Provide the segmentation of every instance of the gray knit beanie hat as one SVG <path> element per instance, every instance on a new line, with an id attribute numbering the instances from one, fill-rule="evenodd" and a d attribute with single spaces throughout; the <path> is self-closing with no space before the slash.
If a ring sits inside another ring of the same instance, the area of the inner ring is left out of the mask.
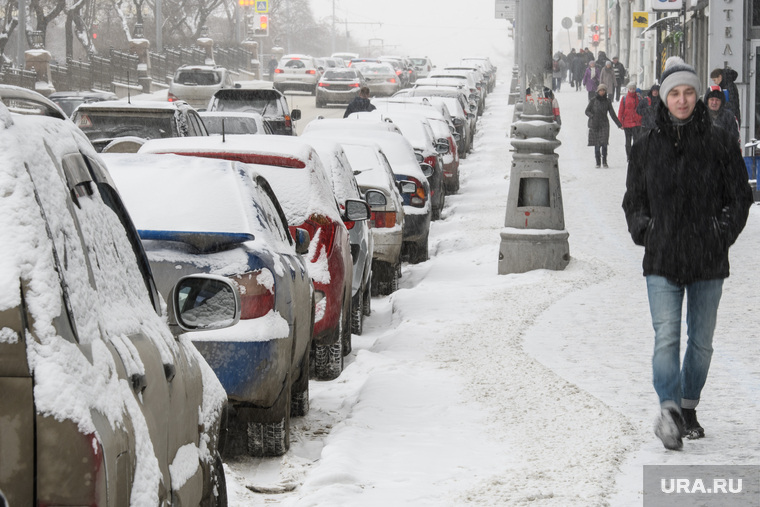
<path id="1" fill-rule="evenodd" d="M 675 87 L 682 85 L 692 86 L 698 96 L 700 93 L 700 82 L 695 70 L 693 67 L 687 64 L 679 57 L 674 56 L 667 59 L 664 70 L 661 76 L 660 95 L 665 104 L 667 105 L 667 98 L 670 91 Z"/>

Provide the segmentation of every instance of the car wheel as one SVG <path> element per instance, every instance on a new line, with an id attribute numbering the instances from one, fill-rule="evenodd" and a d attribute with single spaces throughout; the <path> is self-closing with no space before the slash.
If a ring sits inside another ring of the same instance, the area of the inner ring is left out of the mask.
<path id="1" fill-rule="evenodd" d="M 426 235 L 424 238 L 416 243 L 409 246 L 409 263 L 415 264 L 423 262 L 428 260 L 428 242 L 429 235 Z"/>
<path id="2" fill-rule="evenodd" d="M 352 315 L 351 325 L 351 329 L 352 333 L 357 335 L 361 335 L 363 330 L 364 304 L 364 294 L 360 289 L 359 294 L 359 298 L 358 302 L 355 307 L 352 308 L 351 317 Z"/>
<path id="3" fill-rule="evenodd" d="M 212 474 L 213 472 L 212 481 L 212 495 L 214 495 L 214 500 L 210 503 L 215 507 L 227 507 L 228 503 L 225 474 L 224 472 L 222 458 L 218 452 L 215 459 Z"/>
<path id="4" fill-rule="evenodd" d="M 317 100 L 315 103 L 316 108 L 323 108 L 325 107 L 325 103 L 322 102 Z"/>
<path id="5" fill-rule="evenodd" d="M 340 338 L 336 343 L 329 345 L 315 345 L 313 349 L 315 369 L 315 378 L 318 380 L 332 380 L 338 378 L 343 368 L 343 357 L 342 348 L 343 342 Z"/>
<path id="6" fill-rule="evenodd" d="M 382 296 L 389 295 L 394 291 L 393 286 L 393 279 L 394 281 L 396 271 L 393 265 L 383 262 L 378 262 L 373 268 L 373 278 L 377 281 L 373 286 L 373 291 L 376 284 L 377 287 L 377 295 Z"/>
<path id="7" fill-rule="evenodd" d="M 248 423 L 248 450 L 250 455 L 254 457 L 269 457 L 280 456 L 286 453 L 289 448 L 289 409 L 288 415 L 279 421 L 272 423 L 262 423 L 252 422 Z"/>
<path id="8" fill-rule="evenodd" d="M 393 273 L 391 283 L 391 293 L 396 292 L 399 288 L 399 283 L 401 276 L 401 267 L 398 263 L 393 269 Z"/>
<path id="9" fill-rule="evenodd" d="M 363 312 L 365 316 L 371 316 L 371 297 L 372 291 L 371 287 L 373 282 L 370 280 L 370 288 L 367 289 L 363 299 Z"/>
<path id="10" fill-rule="evenodd" d="M 299 377 L 293 385 L 291 389 L 291 401 L 290 405 L 291 417 L 299 417 L 307 415 L 309 411 L 309 380 L 310 354 L 311 346 L 308 346 L 303 356 L 299 370 Z"/>
<path id="11" fill-rule="evenodd" d="M 316 94 L 316 85 L 312 90 L 311 88 L 311 92 L 310 92 L 312 96 L 315 96 Z"/>

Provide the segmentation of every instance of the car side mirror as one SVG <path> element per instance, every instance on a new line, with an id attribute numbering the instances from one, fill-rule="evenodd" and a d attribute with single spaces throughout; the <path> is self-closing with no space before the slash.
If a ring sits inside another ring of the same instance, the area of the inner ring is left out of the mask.
<path id="1" fill-rule="evenodd" d="M 453 139 L 454 137 L 455 142 L 459 142 L 461 140 L 461 136 L 458 132 L 454 132 L 453 134 L 452 132 Z"/>
<path id="2" fill-rule="evenodd" d="M 368 190 L 365 194 L 365 199 L 370 207 L 381 207 L 387 205 L 387 201 L 386 197 L 382 192 L 375 190 Z"/>
<path id="3" fill-rule="evenodd" d="M 464 120 L 461 118 L 457 117 L 452 119 L 453 123 L 456 127 L 459 127 L 463 125 L 464 124 Z"/>
<path id="4" fill-rule="evenodd" d="M 296 121 L 300 120 L 301 118 L 301 110 L 299 109 L 294 109 L 290 111 L 291 120 Z"/>
<path id="5" fill-rule="evenodd" d="M 371 211 L 368 203 L 363 200 L 357 199 L 347 199 L 345 202 L 345 221 L 361 221 L 368 220 L 370 217 Z"/>
<path id="6" fill-rule="evenodd" d="M 472 113 L 476 112 L 478 107 L 477 104 L 470 104 L 469 107 L 470 112 Z"/>
<path id="7" fill-rule="evenodd" d="M 310 245 L 310 237 L 309 233 L 305 229 L 299 228 L 295 228 L 295 237 L 294 237 L 296 253 L 303 255 L 307 253 Z"/>
<path id="8" fill-rule="evenodd" d="M 407 180 L 402 180 L 398 182 L 399 189 L 402 194 L 412 194 L 416 193 L 417 186 L 414 182 Z"/>
<path id="9" fill-rule="evenodd" d="M 441 138 L 436 141 L 435 147 L 438 154 L 445 154 L 449 153 L 450 149 L 449 145 L 448 140 L 444 138 Z"/>
<path id="10" fill-rule="evenodd" d="M 421 162 L 420 167 L 424 175 L 428 178 L 432 177 L 434 174 L 434 169 L 430 164 L 422 163 Z"/>
<path id="11" fill-rule="evenodd" d="M 218 275 L 202 274 L 194 274 L 180 279 L 171 290 L 169 300 L 169 323 L 173 330 L 177 328 L 183 331 L 195 331 L 221 329 L 231 327 L 239 321 L 241 312 L 241 305 L 239 291 L 230 279 Z"/>

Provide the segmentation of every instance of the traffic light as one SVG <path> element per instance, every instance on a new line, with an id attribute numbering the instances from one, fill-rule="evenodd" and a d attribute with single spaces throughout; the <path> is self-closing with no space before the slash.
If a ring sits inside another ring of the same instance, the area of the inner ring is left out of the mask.
<path id="1" fill-rule="evenodd" d="M 254 36 L 264 37 L 269 35 L 268 14 L 257 14 L 254 25 Z"/>

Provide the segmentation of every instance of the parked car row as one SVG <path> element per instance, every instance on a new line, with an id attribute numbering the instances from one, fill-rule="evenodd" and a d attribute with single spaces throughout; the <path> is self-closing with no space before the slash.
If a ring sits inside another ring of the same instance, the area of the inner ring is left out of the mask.
<path id="1" fill-rule="evenodd" d="M 0 345 L 0 384 L 18 403 L 0 405 L 0 432 L 17 437 L 24 452 L 14 454 L 20 472 L 0 475 L 0 488 L 11 504 L 141 504 L 226 505 L 222 456 L 277 456 L 289 450 L 291 418 L 309 413 L 309 379 L 329 381 L 340 377 L 354 334 L 361 334 L 374 295 L 388 295 L 398 289 L 402 261 L 417 263 L 428 260 L 430 224 L 441 217 L 447 194 L 459 192 L 459 158 L 471 150 L 479 103 L 486 98 L 484 65 L 463 64 L 441 83 L 418 83 L 387 98 L 372 98 L 377 110 L 340 119 L 313 119 L 297 137 L 293 126 L 301 111 L 290 111 L 275 79 L 274 87 L 224 85 L 215 90 L 201 113 L 183 100 L 147 103 L 113 100 L 81 104 L 69 115 L 41 95 L 12 87 L 0 87 L 0 130 L 14 151 L 0 175 L 10 189 L 2 204 L 19 255 L 5 258 L 7 275 L 19 283 L 7 284 Z M 317 62 L 327 75 L 367 78 L 357 67 L 289 54 L 290 69 L 308 69 Z M 179 478 L 169 469 L 178 461 L 198 464 Z M 300 82 L 295 73 L 284 73 L 283 84 Z M 387 58 L 379 64 L 392 67 L 405 59 Z M 61 466 L 61 456 L 71 457 L 72 466 Z"/>

